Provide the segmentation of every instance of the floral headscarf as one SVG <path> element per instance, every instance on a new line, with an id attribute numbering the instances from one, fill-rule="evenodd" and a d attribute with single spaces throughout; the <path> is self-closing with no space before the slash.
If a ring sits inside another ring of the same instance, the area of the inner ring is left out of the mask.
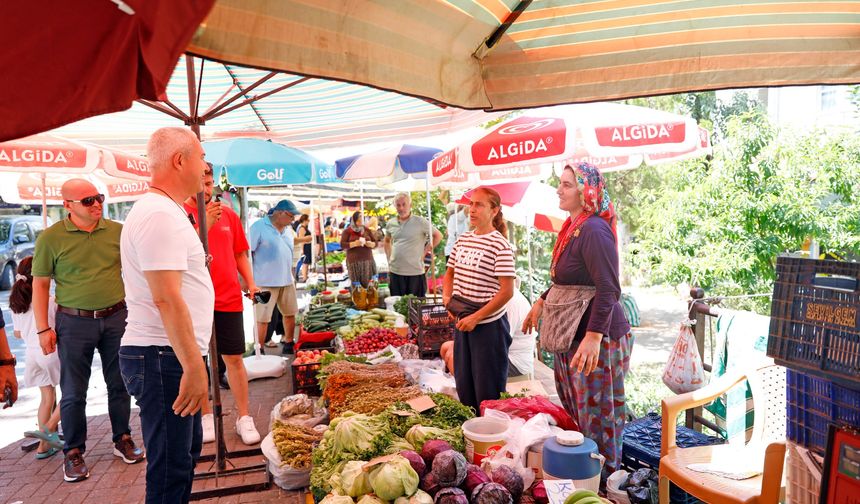
<path id="1" fill-rule="evenodd" d="M 617 243 L 617 216 L 607 191 L 604 177 L 596 167 L 587 163 L 581 163 L 575 166 L 568 165 L 564 168 L 572 170 L 579 188 L 582 206 L 582 211 L 573 221 L 569 217 L 565 220 L 554 248 L 551 270 L 551 274 L 555 277 L 555 265 L 572 238 L 578 236 L 579 230 L 586 220 L 593 215 L 599 216 L 609 224 Z"/>

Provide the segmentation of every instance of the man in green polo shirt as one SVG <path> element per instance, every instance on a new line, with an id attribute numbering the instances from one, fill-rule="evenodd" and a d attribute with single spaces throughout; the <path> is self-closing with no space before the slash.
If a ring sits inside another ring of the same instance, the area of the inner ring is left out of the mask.
<path id="1" fill-rule="evenodd" d="M 83 179 L 71 179 L 62 186 L 62 194 L 68 217 L 45 230 L 36 242 L 32 268 L 33 280 L 33 309 L 41 347 L 46 355 L 58 350 L 61 366 L 61 419 L 65 441 L 64 480 L 72 482 L 89 478 L 89 471 L 83 458 L 87 433 L 86 400 L 94 352 L 98 349 L 108 393 L 108 410 L 113 434 L 114 454 L 130 465 L 146 458 L 132 440 L 129 427 L 130 399 L 121 376 L 118 361 L 118 352 L 125 327 L 127 314 L 120 262 L 120 240 L 121 224 L 102 218 L 104 197 L 93 184 Z M 56 328 L 48 326 L 48 308 L 52 278 L 56 285 Z"/>

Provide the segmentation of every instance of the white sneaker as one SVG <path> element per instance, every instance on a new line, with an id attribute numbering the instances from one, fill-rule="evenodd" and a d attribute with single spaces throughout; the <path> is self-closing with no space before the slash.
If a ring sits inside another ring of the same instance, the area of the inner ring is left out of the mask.
<path id="1" fill-rule="evenodd" d="M 206 414 L 201 416 L 202 426 L 202 433 L 203 431 L 202 442 L 205 443 L 215 442 L 215 436 L 214 417 L 212 413 Z"/>
<path id="2" fill-rule="evenodd" d="M 236 430 L 245 445 L 255 445 L 261 441 L 260 435 L 256 429 L 253 418 L 247 415 L 239 418 L 236 422 Z"/>

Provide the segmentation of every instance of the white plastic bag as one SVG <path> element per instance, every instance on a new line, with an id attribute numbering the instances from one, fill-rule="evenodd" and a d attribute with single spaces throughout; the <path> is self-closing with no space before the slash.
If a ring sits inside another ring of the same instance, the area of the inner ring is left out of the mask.
<path id="1" fill-rule="evenodd" d="M 429 393 L 440 393 L 445 394 L 453 398 L 458 400 L 456 389 L 456 383 L 453 376 L 441 370 L 428 368 L 421 371 L 419 375 L 418 384 L 422 392 Z"/>
<path id="2" fill-rule="evenodd" d="M 505 440 L 505 445 L 482 461 L 482 468 L 489 473 L 492 469 L 501 465 L 506 465 L 510 467 L 522 476 L 526 488 L 530 488 L 535 479 L 535 473 L 533 469 L 527 467 L 527 457 L 528 451 L 531 446 L 542 442 L 553 435 L 547 415 L 543 414 L 538 414 L 526 421 L 506 414 L 497 410 L 487 409 L 484 413 L 483 417 L 492 417 L 504 419 L 509 422 L 509 427 L 504 436 Z"/>
<path id="3" fill-rule="evenodd" d="M 693 391 L 702 387 L 704 383 L 704 372 L 702 366 L 702 362 L 691 326 L 686 323 L 682 323 L 679 334 L 663 372 L 662 379 L 666 386 L 677 394 Z"/>
<path id="4" fill-rule="evenodd" d="M 411 384 L 418 384 L 421 372 L 427 369 L 438 370 L 444 370 L 445 366 L 441 359 L 428 360 L 416 359 L 405 359 L 397 363 L 406 375 Z"/>
<path id="5" fill-rule="evenodd" d="M 328 413 L 326 409 L 320 405 L 318 400 L 315 400 L 304 394 L 298 394 L 287 396 L 276 404 L 271 412 L 269 430 L 271 431 L 275 420 L 287 423 L 312 428 L 320 424 L 328 421 Z"/>
<path id="6" fill-rule="evenodd" d="M 631 504 L 626 490 L 621 490 L 620 486 L 626 482 L 629 476 L 628 470 L 619 470 L 612 473 L 607 479 L 606 486 L 607 498 L 608 498 L 618 504 Z"/>
<path id="7" fill-rule="evenodd" d="M 269 470 L 273 477 L 273 482 L 280 487 L 286 490 L 294 490 L 309 487 L 311 469 L 303 470 L 295 469 L 288 465 L 282 464 L 279 452 L 273 441 L 273 435 L 271 432 L 262 440 L 260 448 L 263 454 L 266 457 Z"/>

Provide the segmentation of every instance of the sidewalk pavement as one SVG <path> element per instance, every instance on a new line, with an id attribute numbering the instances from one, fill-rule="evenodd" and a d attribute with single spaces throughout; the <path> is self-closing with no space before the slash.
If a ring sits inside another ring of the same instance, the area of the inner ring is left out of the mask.
<path id="1" fill-rule="evenodd" d="M 76 483 L 63 482 L 62 452 L 46 460 L 36 460 L 33 452 L 26 453 L 21 450 L 23 439 L 14 442 L 0 450 L 0 503 L 21 503 L 25 504 L 54 503 L 71 504 L 81 502 L 106 503 L 143 503 L 145 494 L 145 462 L 129 466 L 113 455 L 112 434 L 107 413 L 88 417 L 88 448 L 85 459 L 92 475 L 87 480 Z M 268 432 L 270 414 L 274 404 L 291 392 L 290 372 L 280 378 L 253 380 L 250 385 L 251 414 L 262 437 Z M 304 494 L 300 492 L 287 492 L 273 485 L 265 492 L 249 493 L 199 501 L 205 503 L 256 503 L 281 502 L 304 504 Z M 222 390 L 225 440 L 229 451 L 248 449 L 235 432 L 236 415 L 231 393 Z M 219 487 L 260 482 L 266 480 L 263 472 L 218 479 Z M 142 445 L 137 407 L 132 410 L 131 427 L 135 443 Z M 264 457 L 261 455 L 233 460 L 240 467 L 264 462 Z M 213 479 L 195 481 L 194 490 L 213 489 L 216 483 Z M 198 463 L 197 473 L 210 471 L 211 462 Z M 214 453 L 215 443 L 204 444 L 203 455 Z M 281 349 L 269 349 L 272 354 Z"/>

